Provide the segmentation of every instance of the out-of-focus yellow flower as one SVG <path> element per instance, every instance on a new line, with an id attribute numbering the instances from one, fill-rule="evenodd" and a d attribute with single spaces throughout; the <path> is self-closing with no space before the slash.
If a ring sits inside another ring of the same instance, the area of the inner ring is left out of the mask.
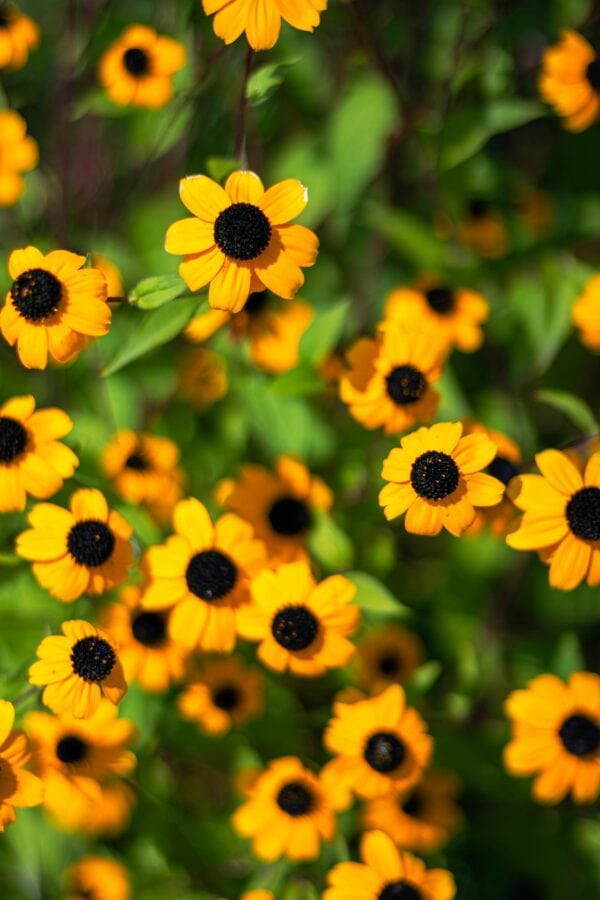
<path id="1" fill-rule="evenodd" d="M 9 207 L 14 205 L 21 197 L 25 189 L 25 182 L 21 174 L 34 168 L 38 162 L 38 146 L 34 139 L 26 134 L 26 122 L 16 111 L 8 109 L 0 110 L 0 207 Z"/>
<path id="2" fill-rule="evenodd" d="M 223 357 L 206 348 L 200 348 L 187 355 L 181 370 L 179 384 L 181 395 L 195 408 L 200 411 L 204 411 L 226 395 L 228 390 L 228 382 L 225 361 Z"/>
<path id="3" fill-rule="evenodd" d="M 182 44 L 169 37 L 158 35 L 154 29 L 143 25 L 134 24 L 128 27 L 119 38 L 105 53 L 100 62 L 99 79 L 111 99 L 118 104 L 160 109 L 171 100 L 173 91 L 172 76 L 185 65 L 186 53 Z"/>
<path id="4" fill-rule="evenodd" d="M 7 68 L 15 70 L 23 67 L 27 63 L 29 52 L 39 44 L 39 29 L 36 23 L 22 12 L 14 2 L 2 2 L 0 6 L 0 69 Z"/>
<path id="5" fill-rule="evenodd" d="M 542 69 L 539 80 L 539 91 L 545 101 L 553 106 L 558 115 L 564 118 L 564 126 L 567 130 L 575 132 L 583 131 L 597 119 L 600 109 L 600 61 L 593 47 L 578 33 L 570 29 L 563 29 L 558 43 L 551 46 L 544 52 Z"/>

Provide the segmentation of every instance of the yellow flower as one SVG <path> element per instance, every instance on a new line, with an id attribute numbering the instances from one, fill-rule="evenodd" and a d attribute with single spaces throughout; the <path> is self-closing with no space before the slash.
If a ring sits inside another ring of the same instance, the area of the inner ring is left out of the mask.
<path id="1" fill-rule="evenodd" d="M 164 545 L 149 549 L 146 559 L 149 582 L 142 599 L 143 608 L 154 610 L 173 608 L 169 622 L 169 633 L 174 640 L 190 649 L 197 648 L 230 653 L 236 641 L 236 620 L 239 608 L 249 601 L 249 579 L 266 564 L 265 546 L 255 538 L 252 527 L 235 515 L 224 515 L 213 524 L 205 507 L 197 499 L 191 498 L 176 504 L 173 521 L 176 534 L 170 537 Z"/>
<path id="2" fill-rule="evenodd" d="M 478 535 L 488 524 L 492 534 L 497 537 L 507 533 L 515 516 L 515 509 L 510 497 L 509 486 L 511 482 L 519 473 L 522 459 L 520 450 L 517 444 L 504 434 L 488 428 L 473 420 L 468 419 L 463 422 L 465 435 L 474 434 L 484 434 L 497 446 L 497 454 L 486 469 L 487 473 L 500 481 L 505 486 L 504 494 L 500 502 L 494 506 L 477 509 L 475 518 L 466 533 L 470 535 Z"/>
<path id="3" fill-rule="evenodd" d="M 417 421 L 431 421 L 437 409 L 440 396 L 432 386 L 442 375 L 445 352 L 441 344 L 437 344 L 432 330 L 408 331 L 399 322 L 391 321 L 381 325 L 377 340 L 361 338 L 347 352 L 349 370 L 340 378 L 340 397 L 349 407 L 351 414 L 369 429 L 383 426 L 388 435 L 408 429 Z"/>
<path id="4" fill-rule="evenodd" d="M 232 820 L 235 830 L 243 836 L 253 838 L 252 849 L 256 856 L 269 863 L 282 856 L 294 861 L 312 860 L 318 856 L 321 841 L 332 841 L 336 830 L 336 823 L 326 788 L 320 778 L 305 768 L 297 757 L 284 757 L 271 762 L 263 773 L 257 778 L 249 792 L 249 799 L 234 813 Z"/>
<path id="5" fill-rule="evenodd" d="M 145 691 L 160 693 L 167 691 L 171 683 L 183 677 L 186 651 L 170 637 L 168 629 L 170 615 L 169 611 L 150 611 L 142 608 L 140 587 L 130 586 L 123 589 L 120 596 L 121 603 L 108 605 L 100 612 L 100 624 L 115 641 L 119 648 L 119 653 L 127 684 L 137 681 Z"/>
<path id="6" fill-rule="evenodd" d="M 64 479 L 71 476 L 78 464 L 78 459 L 68 447 L 57 440 L 72 431 L 72 420 L 59 408 L 51 408 L 35 411 L 35 398 L 31 395 L 12 398 L 0 406 L 0 512 L 24 510 L 28 494 L 42 500 L 50 497 L 62 487 Z"/>
<path id="7" fill-rule="evenodd" d="M 313 511 L 330 509 L 333 501 L 333 494 L 321 479 L 312 475 L 300 461 L 288 456 L 281 456 L 276 462 L 275 473 L 270 472 L 261 466 L 253 464 L 241 465 L 238 479 L 224 479 L 217 488 L 216 497 L 220 504 L 234 511 L 252 525 L 258 538 L 265 542 L 272 563 L 307 559 L 305 543 L 313 518 Z"/>
<path id="8" fill-rule="evenodd" d="M 433 853 L 440 849 L 463 822 L 462 812 L 455 802 L 460 783 L 453 772 L 433 771 L 424 774 L 423 778 L 410 790 L 390 793 L 366 802 L 363 812 L 363 822 L 365 829 L 377 829 L 386 833 L 399 848 L 426 853 Z"/>
<path id="9" fill-rule="evenodd" d="M 473 198 L 470 202 L 465 216 L 460 223 L 458 231 L 460 242 L 480 256 L 486 259 L 500 259 L 506 255 L 510 245 L 506 226 L 502 218 L 489 201 L 479 198 Z"/>
<path id="10" fill-rule="evenodd" d="M 436 535 L 445 527 L 454 536 L 460 536 L 475 518 L 475 507 L 492 506 L 500 502 L 504 491 L 502 481 L 480 471 L 490 464 L 496 453 L 497 447 L 485 434 L 473 434 L 462 437 L 463 426 L 460 422 L 436 424 L 430 428 L 423 427 L 401 439 L 401 449 L 393 449 L 384 462 L 382 476 L 389 483 L 380 491 L 379 500 L 387 519 L 393 519 L 406 512 L 405 526 L 407 531 L 415 534 Z"/>
<path id="11" fill-rule="evenodd" d="M 419 638 L 414 634 L 398 626 L 386 625 L 385 627 L 369 633 L 357 646 L 357 661 L 359 680 L 374 692 L 394 683 L 405 683 L 423 661 L 423 647 Z"/>
<path id="12" fill-rule="evenodd" d="M 110 510 L 102 493 L 94 489 L 80 489 L 70 499 L 70 512 L 53 504 L 41 503 L 33 507 L 28 517 L 31 528 L 18 536 L 16 550 L 21 557 L 34 561 L 32 569 L 37 580 L 56 598 L 65 602 L 74 601 L 84 593 L 99 595 L 125 581 L 133 561 L 133 553 L 130 541 L 132 528 L 119 513 Z"/>
<path id="13" fill-rule="evenodd" d="M 210 735 L 223 735 L 233 727 L 238 727 L 259 714 L 263 705 L 263 681 L 261 673 L 257 669 L 245 667 L 237 657 L 224 660 L 213 660 L 205 663 L 199 674 L 192 679 L 178 700 L 178 707 L 183 717 L 196 723 L 203 732 Z"/>
<path id="14" fill-rule="evenodd" d="M 338 755 L 323 769 L 323 777 L 333 793 L 336 808 L 344 808 L 350 804 L 353 793 L 361 797 L 370 798 L 383 795 L 393 790 L 407 790 L 418 781 L 430 759 L 433 743 L 419 714 L 405 703 L 405 693 L 399 685 L 392 685 L 375 697 L 350 703 L 334 702 L 335 717 L 328 724 L 324 738 L 325 745 L 329 751 Z"/>
<path id="15" fill-rule="evenodd" d="M 312 677 L 323 674 L 327 669 L 344 666 L 354 653 L 354 645 L 347 639 L 358 627 L 360 609 L 351 603 L 356 590 L 352 582 L 340 575 L 334 575 L 317 584 L 307 562 L 300 561 L 281 565 L 275 571 L 263 570 L 251 583 L 252 604 L 241 609 L 238 615 L 238 632 L 245 639 L 259 642 L 258 655 L 263 663 L 276 671 L 282 672 L 288 669 L 295 675 Z"/>
<path id="16" fill-rule="evenodd" d="M 102 273 L 106 281 L 107 287 L 107 296 L 109 300 L 123 297 L 125 293 L 120 271 L 115 264 L 102 254 L 93 252 L 90 256 L 92 267 L 96 269 Z"/>
<path id="17" fill-rule="evenodd" d="M 328 0 L 202 0 L 203 9 L 207 15 L 216 14 L 213 23 L 215 34 L 229 44 L 237 40 L 244 31 L 249 44 L 255 50 L 264 50 L 272 48 L 276 43 L 279 37 L 282 19 L 296 29 L 311 32 L 320 24 L 320 13 L 326 9 Z"/>
<path id="18" fill-rule="evenodd" d="M 118 705 L 127 690 L 122 666 L 114 645 L 108 634 L 85 621 L 74 620 L 62 623 L 63 636 L 49 636 L 43 639 L 37 649 L 38 660 L 29 668 L 29 683 L 44 687 L 42 701 L 56 714 L 69 714 L 78 719 L 91 717 L 98 708 L 103 694 L 113 705 Z"/>
<path id="19" fill-rule="evenodd" d="M 240 900 L 275 900 L 275 896 L 272 892 L 268 890 L 259 889 L 245 892 L 242 894 Z"/>
<path id="20" fill-rule="evenodd" d="M 585 579 L 592 587 L 600 584 L 600 469 L 600 452 L 593 453 L 582 472 L 582 464 L 578 464 L 574 458 L 556 450 L 546 450 L 536 455 L 535 459 L 542 475 L 525 474 L 512 483 L 511 496 L 516 506 L 524 512 L 517 529 L 507 536 L 506 540 L 510 547 L 521 550 L 538 550 L 544 561 L 550 564 L 549 582 L 552 587 L 567 590 L 573 589 Z"/>
<path id="21" fill-rule="evenodd" d="M 444 869 L 427 870 L 422 861 L 408 853 L 399 852 L 387 835 L 380 831 L 372 831 L 363 835 L 360 848 L 363 864 L 349 862 L 337 864 L 327 875 L 329 888 L 322 894 L 323 900 L 367 900 L 446 900 L 453 900 L 456 894 L 456 887 L 452 875 Z"/>
<path id="22" fill-rule="evenodd" d="M 14 205 L 21 197 L 25 189 L 25 183 L 21 173 L 35 168 L 38 162 L 38 145 L 31 137 L 26 134 L 26 121 L 16 112 L 9 109 L 0 110 L 0 207 L 9 207 Z M 0 25 L 0 48 L 2 30 Z"/>
<path id="23" fill-rule="evenodd" d="M 600 352 L 600 274 L 589 279 L 582 293 L 576 300 L 572 308 L 572 321 L 580 330 L 580 339 L 591 351 Z"/>
<path id="24" fill-rule="evenodd" d="M 389 294 L 385 306 L 385 319 L 398 322 L 406 328 L 415 329 L 426 329 L 435 335 L 435 340 L 448 350 L 455 346 L 465 352 L 472 352 L 478 349 L 483 342 L 483 333 L 480 326 L 488 317 L 489 312 L 486 300 L 478 293 L 465 289 L 456 289 L 446 285 L 433 283 L 424 285 L 422 289 L 417 287 L 404 287 L 396 289 Z"/>
<path id="25" fill-rule="evenodd" d="M 91 900 L 130 900 L 132 895 L 128 873 L 124 866 L 116 860 L 105 857 L 89 855 L 81 858 L 70 867 L 66 874 L 68 885 L 68 892 L 64 900 L 80 900 L 85 897 Z"/>
<path id="26" fill-rule="evenodd" d="M 179 388 L 182 396 L 198 411 L 204 411 L 227 394 L 228 388 L 228 382 L 224 358 L 207 348 L 199 348 L 193 352 L 186 355 L 181 371 Z"/>
<path id="27" fill-rule="evenodd" d="M 539 91 L 545 101 L 553 106 L 558 115 L 564 118 L 564 127 L 570 131 L 577 132 L 584 130 L 598 118 L 600 107 L 600 61 L 594 49 L 581 35 L 570 29 L 563 29 L 560 42 L 549 47 L 544 53 L 542 69 L 539 80 Z"/>
<path id="28" fill-rule="evenodd" d="M 0 69 L 7 68 L 15 70 L 22 68 L 27 62 L 30 50 L 36 47 L 39 42 L 39 30 L 37 24 L 20 10 L 17 5 L 11 2 L 3 2 L 0 7 Z"/>
<path id="29" fill-rule="evenodd" d="M 302 267 L 312 266 L 317 258 L 318 241 L 313 232 L 303 226 L 288 224 L 303 211 L 308 201 L 308 191 L 300 181 L 291 178 L 280 182 L 266 191 L 259 177 L 251 170 L 231 173 L 224 188 L 204 175 L 188 176 L 180 181 L 180 199 L 194 217 L 176 221 L 167 231 L 165 248 L 170 254 L 185 255 L 178 272 L 191 290 L 196 292 L 209 283 L 209 303 L 213 308 L 238 312 L 243 308 L 250 294 L 266 288 L 283 299 L 292 299 L 304 282 Z"/>
<path id="30" fill-rule="evenodd" d="M 75 719 L 72 715 L 64 714 L 60 717 L 37 711 L 27 714 L 25 727 L 32 744 L 32 761 L 34 770 L 44 783 L 44 808 L 65 827 L 76 829 L 84 825 L 90 803 L 101 798 L 101 782 L 112 776 L 127 776 L 136 765 L 136 758 L 128 747 L 135 736 L 135 727 L 131 721 L 117 718 L 117 708 L 107 700 L 101 700 L 96 712 L 85 720 Z"/>
<path id="31" fill-rule="evenodd" d="M 553 675 L 541 675 L 530 681 L 526 689 L 512 692 L 506 700 L 506 712 L 512 722 L 512 741 L 505 747 L 504 762 L 510 774 L 521 777 L 534 775 L 533 796 L 539 802 L 551 804 L 559 803 L 570 791 L 575 804 L 588 804 L 594 802 L 600 792 L 600 678 L 597 674 L 579 672 L 571 675 L 567 684 Z"/>
<path id="32" fill-rule="evenodd" d="M 101 272 L 92 268 L 83 268 L 87 258 L 61 249 L 45 255 L 32 246 L 12 251 L 7 265 L 13 282 L 0 313 L 0 331 L 11 346 L 17 345 L 17 351 L 22 364 L 27 368 L 45 369 L 49 355 L 60 363 L 68 362 L 84 348 L 90 336 L 102 336 L 108 332 L 111 319 L 111 310 L 106 302 L 107 296 L 106 282 Z"/>
<path id="33" fill-rule="evenodd" d="M 100 783 L 100 797 L 88 800 L 83 820 L 75 830 L 79 833 L 93 837 L 112 837 L 122 833 L 129 826 L 132 810 L 137 801 L 136 794 L 128 782 L 120 778 L 114 778 Z M 61 822 L 59 817 L 58 823 L 70 829 L 66 823 Z"/>
<path id="34" fill-rule="evenodd" d="M 21 767 L 29 760 L 30 755 L 27 737 L 20 731 L 13 731 L 15 712 L 13 705 L 7 701 L 0 699 L 0 832 L 4 831 L 6 825 L 13 823 L 16 819 L 15 807 L 26 808 L 39 805 L 43 798 L 43 784 L 36 776 Z"/>
<path id="35" fill-rule="evenodd" d="M 174 442 L 168 438 L 136 433 L 129 429 L 125 429 L 118 432 L 105 449 L 102 456 L 102 465 L 106 474 L 113 482 L 115 488 L 121 496 L 129 502 L 136 504 L 144 503 L 160 522 L 168 522 L 171 516 L 176 502 L 181 498 L 183 478 L 183 473 L 177 466 L 179 459 L 179 450 Z"/>
<path id="36" fill-rule="evenodd" d="M 99 67 L 99 80 L 106 90 L 109 97 L 117 104 L 159 109 L 170 101 L 173 93 L 172 76 L 186 64 L 186 52 L 182 44 L 169 37 L 158 35 L 154 29 L 143 25 L 135 24 L 128 27 L 102 57 Z"/>

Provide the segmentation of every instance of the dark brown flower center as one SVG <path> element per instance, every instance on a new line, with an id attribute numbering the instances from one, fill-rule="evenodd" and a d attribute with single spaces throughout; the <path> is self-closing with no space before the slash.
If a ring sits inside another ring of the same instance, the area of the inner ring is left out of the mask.
<path id="1" fill-rule="evenodd" d="M 150 467 L 149 463 L 141 452 L 134 452 L 125 460 L 125 467 L 131 469 L 138 471 L 147 471 Z"/>
<path id="2" fill-rule="evenodd" d="M 251 315 L 260 314 L 267 307 L 269 302 L 267 292 L 265 291 L 258 291 L 250 294 L 244 308 L 245 312 Z"/>
<path id="3" fill-rule="evenodd" d="M 230 593 L 236 584 L 238 575 L 237 568 L 229 557 L 215 549 L 200 552 L 191 558 L 186 571 L 186 580 L 189 590 L 198 597 L 206 601 L 218 600 Z"/>
<path id="4" fill-rule="evenodd" d="M 23 454 L 26 448 L 28 439 L 27 433 L 23 425 L 18 421 L 10 417 L 0 416 L 0 463 L 7 464 L 11 463 Z"/>
<path id="5" fill-rule="evenodd" d="M 286 536 L 295 536 L 307 531 L 311 524 L 310 510 L 305 502 L 290 496 L 283 496 L 276 500 L 269 510 L 268 515 L 269 522 L 273 530 L 277 533 Z"/>
<path id="6" fill-rule="evenodd" d="M 234 203 L 219 214 L 214 224 L 214 239 L 216 244 L 227 257 L 237 260 L 246 261 L 257 258 L 267 247 L 271 238 L 272 228 L 268 219 L 259 207 L 248 203 Z"/>
<path id="7" fill-rule="evenodd" d="M 591 486 L 583 488 L 572 495 L 566 507 L 566 516 L 569 527 L 575 536 L 584 540 L 595 541 L 600 540 L 600 488 Z"/>
<path id="8" fill-rule="evenodd" d="M 319 631 L 319 624 L 317 619 L 310 610 L 303 606 L 288 606 L 277 613 L 272 622 L 271 628 L 273 636 L 278 643 L 287 650 L 298 651 L 307 649 L 315 640 Z"/>
<path id="9" fill-rule="evenodd" d="M 115 538 L 112 532 L 105 523 L 95 520 L 87 520 L 76 523 L 71 529 L 67 538 L 68 551 L 77 563 L 84 566 L 93 568 L 104 564 L 112 555 L 115 545 Z"/>
<path id="10" fill-rule="evenodd" d="M 71 659 L 73 672 L 87 682 L 99 683 L 109 676 L 116 662 L 116 655 L 112 646 L 104 639 L 94 636 L 88 636 L 77 641 L 71 651 Z"/>
<path id="11" fill-rule="evenodd" d="M 238 686 L 231 684 L 224 684 L 214 691 L 212 698 L 213 704 L 219 708 L 227 712 L 232 711 L 235 707 L 239 705 L 241 698 L 241 694 Z"/>
<path id="12" fill-rule="evenodd" d="M 88 746 L 79 736 L 67 734 L 59 740 L 56 746 L 56 756 L 60 762 L 67 763 L 77 763 L 82 761 L 87 754 Z"/>
<path id="13" fill-rule="evenodd" d="M 314 809 L 315 803 L 315 799 L 311 791 L 302 782 L 294 781 L 283 786 L 278 793 L 276 802 L 281 810 L 294 818 L 308 814 Z"/>
<path id="14" fill-rule="evenodd" d="M 452 289 L 445 287 L 436 287 L 427 291 L 425 295 L 428 304 L 431 309 L 438 314 L 443 315 L 447 314 L 453 311 L 455 303 L 455 295 Z"/>
<path id="15" fill-rule="evenodd" d="M 401 406 L 413 404 L 421 400 L 427 390 L 428 384 L 427 380 L 421 371 L 410 365 L 403 365 L 394 368 L 386 377 L 386 389 L 388 395 L 394 403 Z"/>
<path id="16" fill-rule="evenodd" d="M 440 500 L 450 495 L 459 485 L 459 470 L 453 458 L 448 454 L 437 451 L 428 451 L 417 458 L 413 463 L 411 470 L 411 483 L 418 496 L 428 500 Z"/>
<path id="17" fill-rule="evenodd" d="M 366 761 L 375 771 L 385 774 L 392 772 L 400 766 L 406 755 L 406 749 L 403 743 L 395 734 L 388 732 L 378 732 L 370 737 L 366 743 L 363 754 Z"/>
<path id="18" fill-rule="evenodd" d="M 422 896 L 421 892 L 412 884 L 403 880 L 390 883 L 384 886 L 383 890 L 378 895 L 378 900 L 421 900 Z"/>
<path id="19" fill-rule="evenodd" d="M 490 212 L 491 208 L 491 204 L 489 201 L 482 198 L 474 198 L 470 200 L 468 208 L 469 214 L 472 218 L 482 218 Z"/>
<path id="20" fill-rule="evenodd" d="M 415 789 L 401 804 L 402 811 L 407 815 L 412 817 L 419 818 L 424 808 L 424 803 L 422 795 Z"/>
<path id="21" fill-rule="evenodd" d="M 44 269 L 36 268 L 23 272 L 13 283 L 10 292 L 13 304 L 23 318 L 32 322 L 40 322 L 55 313 L 58 308 L 62 294 L 62 286 L 58 279 L 51 273 Z"/>
<path id="22" fill-rule="evenodd" d="M 131 627 L 132 633 L 136 641 L 141 644 L 148 647 L 155 647 L 164 643 L 166 638 L 166 624 L 164 615 L 158 612 L 140 612 L 132 621 Z"/>
<path id="23" fill-rule="evenodd" d="M 512 478 L 519 474 L 519 469 L 509 460 L 502 456 L 496 456 L 492 461 L 487 468 L 488 473 L 499 480 L 505 485 L 508 485 Z"/>
<path id="24" fill-rule="evenodd" d="M 128 72 L 135 77 L 141 77 L 150 73 L 150 56 L 144 49 L 133 47 L 127 49 L 123 55 L 123 65 Z"/>
<path id="25" fill-rule="evenodd" d="M 559 736 L 567 752 L 578 757 L 583 757 L 594 753 L 600 745 L 600 727 L 597 722 L 586 716 L 579 714 L 575 714 L 566 719 L 559 730 Z"/>
<path id="26" fill-rule="evenodd" d="M 392 651 L 388 651 L 381 656 L 377 661 L 377 665 L 381 674 L 388 678 L 391 678 L 400 674 L 402 667 L 402 661 L 398 655 Z"/>
<path id="27" fill-rule="evenodd" d="M 600 91 L 600 59 L 595 59 L 588 64 L 586 71 L 586 77 L 589 83 L 596 91 Z"/>

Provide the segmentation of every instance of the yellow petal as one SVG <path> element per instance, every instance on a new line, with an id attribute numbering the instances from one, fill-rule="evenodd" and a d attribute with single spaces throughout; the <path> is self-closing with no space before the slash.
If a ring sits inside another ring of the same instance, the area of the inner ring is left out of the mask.
<path id="1" fill-rule="evenodd" d="M 308 190 L 298 179 L 287 179 L 273 186 L 266 191 L 260 205 L 272 225 L 284 225 L 302 213 L 308 202 Z"/>
<path id="2" fill-rule="evenodd" d="M 231 202 L 225 190 L 213 180 L 203 175 L 194 175 L 183 178 L 180 182 L 180 197 L 185 206 L 198 218 L 209 223 L 214 223 L 220 212 L 230 206 Z"/>
<path id="3" fill-rule="evenodd" d="M 262 182 L 258 175 L 249 170 L 240 170 L 231 174 L 228 178 L 225 184 L 225 191 L 229 196 L 232 203 L 247 203 L 259 206 L 264 193 L 264 187 Z"/>
<path id="4" fill-rule="evenodd" d="M 194 217 L 190 217 L 175 222 L 168 228 L 165 239 L 165 250 L 172 254 L 194 254 L 203 253 L 209 250 L 215 245 L 213 224 Z"/>

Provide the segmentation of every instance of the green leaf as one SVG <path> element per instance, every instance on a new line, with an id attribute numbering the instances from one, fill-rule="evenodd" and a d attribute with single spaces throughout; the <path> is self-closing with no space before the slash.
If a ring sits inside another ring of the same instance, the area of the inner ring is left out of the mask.
<path id="1" fill-rule="evenodd" d="M 429 223 L 408 211 L 388 208 L 380 204 L 372 203 L 367 207 L 365 219 L 368 226 L 385 237 L 402 258 L 407 260 L 417 268 L 426 270 L 444 266 L 448 253 L 447 245 L 436 238 Z"/>
<path id="2" fill-rule="evenodd" d="M 128 295 L 130 303 L 146 310 L 155 309 L 182 295 L 188 289 L 179 275 L 164 275 L 144 279 L 137 284 Z"/>
<path id="3" fill-rule="evenodd" d="M 384 585 L 371 575 L 358 571 L 352 571 L 345 574 L 347 578 L 353 582 L 357 589 L 355 602 L 365 611 L 379 615 L 385 615 L 406 616 L 409 612 L 408 608 L 399 602 Z"/>
<path id="4" fill-rule="evenodd" d="M 119 370 L 141 356 L 173 339 L 187 324 L 198 309 L 199 301 L 197 297 L 189 297 L 172 303 L 155 310 L 148 311 L 141 314 L 141 323 L 130 336 L 123 347 L 119 349 L 111 361 L 106 365 L 101 374 L 105 377 L 110 375 Z"/>
<path id="5" fill-rule="evenodd" d="M 542 389 L 535 392 L 533 397 L 536 401 L 549 406 L 566 416 L 580 431 L 587 435 L 595 435 L 598 431 L 598 424 L 593 413 L 583 399 L 567 391 Z"/>
<path id="6" fill-rule="evenodd" d="M 407 689 L 411 689 L 415 694 L 422 695 L 428 692 L 440 676 L 442 669 L 442 663 L 437 660 L 431 660 L 421 666 L 413 673 L 407 686 Z"/>
<path id="7" fill-rule="evenodd" d="M 206 170 L 209 176 L 221 184 L 232 172 L 240 168 L 240 161 L 231 157 L 209 157 L 206 162 Z"/>
<path id="8" fill-rule="evenodd" d="M 325 312 L 317 315 L 301 338 L 299 348 L 300 359 L 304 362 L 314 366 L 321 362 L 330 351 L 334 349 L 342 334 L 350 301 L 343 300 Z"/>
<path id="9" fill-rule="evenodd" d="M 311 554 L 322 567 L 331 572 L 347 569 L 354 562 L 354 547 L 351 539 L 328 514 L 322 511 L 314 511 L 314 521 L 308 536 L 308 544 Z"/>
<path id="10" fill-rule="evenodd" d="M 297 63 L 301 57 L 296 57 L 291 59 L 265 65 L 253 72 L 249 78 L 246 90 L 246 97 L 252 104 L 256 105 L 265 101 L 284 80 L 287 69 Z"/>
<path id="11" fill-rule="evenodd" d="M 567 632 L 562 634 L 558 642 L 550 667 L 550 671 L 561 678 L 566 679 L 575 672 L 584 670 L 586 667 L 579 640 L 577 636 L 574 632 Z"/>
<path id="12" fill-rule="evenodd" d="M 442 134 L 442 144 L 440 158 L 440 169 L 445 170 L 450 169 L 472 157 L 496 134 L 508 131 L 546 115 L 546 109 L 542 104 L 532 100 L 510 99 L 503 99 L 492 102 L 487 105 L 459 110 L 448 118 Z"/>
<path id="13" fill-rule="evenodd" d="M 301 364 L 295 368 L 272 379 L 269 386 L 269 390 L 274 393 L 283 396 L 308 396 L 317 394 L 321 392 L 324 386 L 324 379 L 311 367 L 305 364 Z"/>

